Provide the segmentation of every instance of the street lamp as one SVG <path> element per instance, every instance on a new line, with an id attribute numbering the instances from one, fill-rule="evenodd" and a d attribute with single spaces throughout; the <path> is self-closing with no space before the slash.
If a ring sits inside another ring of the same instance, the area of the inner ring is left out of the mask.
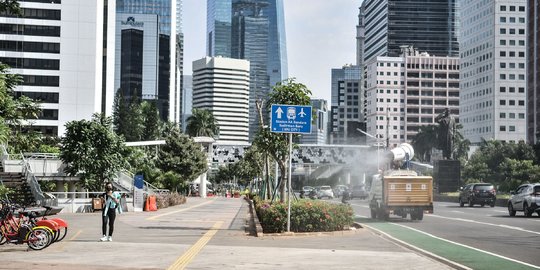
<path id="1" fill-rule="evenodd" d="M 369 137 L 376 139 L 377 149 L 377 173 L 380 169 L 379 150 L 380 143 L 380 139 L 378 137 L 368 133 L 362 130 L 357 128 L 356 130 Z"/>

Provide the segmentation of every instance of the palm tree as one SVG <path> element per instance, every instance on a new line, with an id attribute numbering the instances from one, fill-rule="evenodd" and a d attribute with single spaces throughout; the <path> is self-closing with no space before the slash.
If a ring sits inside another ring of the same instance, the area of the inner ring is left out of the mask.
<path id="1" fill-rule="evenodd" d="M 193 137 L 198 137 L 202 136 L 209 137 L 215 137 L 219 135 L 219 126 L 217 120 L 210 111 L 202 109 L 196 109 L 196 108 L 192 110 L 192 114 L 187 120 L 188 123 L 186 129 L 187 134 Z"/>

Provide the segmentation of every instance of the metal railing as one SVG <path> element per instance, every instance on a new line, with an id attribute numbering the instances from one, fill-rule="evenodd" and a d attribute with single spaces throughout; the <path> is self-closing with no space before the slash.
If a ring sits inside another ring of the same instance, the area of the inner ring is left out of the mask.
<path id="1" fill-rule="evenodd" d="M 22 170 L 24 178 L 25 178 L 28 185 L 29 186 L 33 196 L 37 205 L 43 205 L 45 202 L 45 197 L 37 180 L 37 179 L 33 173 L 30 165 L 26 159 L 25 160 L 24 155 L 22 155 L 23 166 L 23 170 Z"/>

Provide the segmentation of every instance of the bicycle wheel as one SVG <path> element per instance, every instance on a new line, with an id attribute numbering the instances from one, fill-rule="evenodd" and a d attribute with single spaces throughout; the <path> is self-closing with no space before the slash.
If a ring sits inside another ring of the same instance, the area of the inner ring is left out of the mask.
<path id="1" fill-rule="evenodd" d="M 68 228 L 66 227 L 64 227 L 62 232 L 62 228 L 58 229 L 56 232 L 57 236 L 55 237 L 57 237 L 55 241 L 56 242 L 58 242 L 63 240 L 67 234 Z"/>
<path id="2" fill-rule="evenodd" d="M 29 247 L 30 248 L 34 250 L 41 250 L 45 248 L 49 245 L 50 245 L 52 238 L 50 231 L 44 228 L 34 228 L 27 234 L 26 239 L 25 239 Z"/>

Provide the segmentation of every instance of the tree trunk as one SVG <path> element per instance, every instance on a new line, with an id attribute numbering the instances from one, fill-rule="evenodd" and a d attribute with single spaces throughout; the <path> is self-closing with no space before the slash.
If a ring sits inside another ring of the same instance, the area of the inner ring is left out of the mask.
<path id="1" fill-rule="evenodd" d="M 280 186 L 280 202 L 285 202 L 285 187 L 287 183 L 287 172 L 285 164 L 285 162 L 281 160 L 281 161 L 278 162 L 280 170 L 281 179 Z"/>

